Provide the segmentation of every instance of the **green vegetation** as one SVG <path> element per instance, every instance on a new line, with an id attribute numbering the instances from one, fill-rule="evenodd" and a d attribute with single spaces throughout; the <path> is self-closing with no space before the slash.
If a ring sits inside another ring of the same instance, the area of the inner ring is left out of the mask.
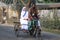
<path id="1" fill-rule="evenodd" d="M 60 20 L 58 19 L 60 19 L 57 14 L 58 14 L 58 13 L 57 9 L 55 9 L 51 12 L 53 12 L 53 19 L 50 19 L 50 16 L 48 16 L 45 18 L 46 17 L 41 18 L 41 25 L 44 31 L 55 32 L 53 33 L 57 32 L 55 33 L 60 33 L 59 29 L 60 31 Z M 47 19 L 47 17 L 48 17 L 48 18 Z"/>
<path id="2" fill-rule="evenodd" d="M 59 3 L 60 1 L 60 0 L 36 0 L 37 3 Z M 12 4 L 13 2 L 13 0 L 6 0 L 2 1 L 5 2 L 7 4 Z M 19 1 L 21 0 L 17 0 L 17 3 L 22 3 Z M 27 3 L 27 0 L 25 0 L 25 3 Z M 21 4 L 21 5 L 22 5 L 23 4 Z"/>
<path id="3" fill-rule="evenodd" d="M 45 19 L 41 20 L 42 31 L 50 32 L 58 34 L 60 34 L 60 20 L 54 20 L 56 19 L 52 20 L 43 20 Z"/>
<path id="4" fill-rule="evenodd" d="M 60 0 L 42 0 L 44 1 L 37 0 L 38 3 L 42 3 L 40 2 L 45 3 L 59 3 L 60 1 Z"/>
<path id="5" fill-rule="evenodd" d="M 41 22 L 42 26 L 43 27 L 51 29 L 55 29 L 60 30 L 60 21 L 58 20 L 59 21 L 53 20 L 55 21 L 51 20 L 45 20 L 47 21 L 43 21 Z"/>
<path id="6" fill-rule="evenodd" d="M 42 31 L 50 32 L 53 33 L 60 34 L 60 30 L 55 29 L 51 29 L 43 27 L 42 26 Z"/>
<path id="7" fill-rule="evenodd" d="M 4 0 L 3 2 L 7 4 L 12 4 L 13 2 L 13 0 Z"/>
<path id="8" fill-rule="evenodd" d="M 49 32 L 53 33 L 60 34 L 60 30 L 55 29 L 51 29 L 43 27 L 42 26 L 42 31 Z"/>

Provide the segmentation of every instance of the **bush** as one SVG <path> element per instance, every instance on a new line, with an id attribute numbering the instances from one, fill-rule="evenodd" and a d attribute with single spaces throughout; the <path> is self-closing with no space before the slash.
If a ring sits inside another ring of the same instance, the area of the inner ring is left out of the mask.
<path id="1" fill-rule="evenodd" d="M 43 27 L 51 29 L 56 29 L 60 30 L 60 21 L 58 20 L 41 20 L 42 27 Z"/>

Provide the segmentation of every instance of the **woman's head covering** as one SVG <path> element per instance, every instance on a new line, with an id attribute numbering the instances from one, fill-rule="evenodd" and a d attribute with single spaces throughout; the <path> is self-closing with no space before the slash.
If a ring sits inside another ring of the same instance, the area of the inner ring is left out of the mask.
<path id="1" fill-rule="evenodd" d="M 26 9 L 26 7 L 24 7 L 23 6 L 22 11 L 25 11 Z"/>

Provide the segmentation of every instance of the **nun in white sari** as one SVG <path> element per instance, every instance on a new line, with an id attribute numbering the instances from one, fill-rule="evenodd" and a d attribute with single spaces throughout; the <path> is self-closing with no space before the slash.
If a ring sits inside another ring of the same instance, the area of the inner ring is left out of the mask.
<path id="1" fill-rule="evenodd" d="M 21 29 L 28 30 L 28 10 L 26 10 L 26 7 L 23 7 L 21 13 L 20 21 L 21 25 Z"/>

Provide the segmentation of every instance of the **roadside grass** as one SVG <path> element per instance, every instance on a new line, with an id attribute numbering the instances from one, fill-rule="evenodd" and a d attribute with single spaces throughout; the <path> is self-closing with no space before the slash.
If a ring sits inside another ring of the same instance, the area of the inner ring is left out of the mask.
<path id="1" fill-rule="evenodd" d="M 51 32 L 51 33 L 60 34 L 60 30 L 55 29 L 51 29 L 43 27 L 42 26 L 42 31 Z"/>

